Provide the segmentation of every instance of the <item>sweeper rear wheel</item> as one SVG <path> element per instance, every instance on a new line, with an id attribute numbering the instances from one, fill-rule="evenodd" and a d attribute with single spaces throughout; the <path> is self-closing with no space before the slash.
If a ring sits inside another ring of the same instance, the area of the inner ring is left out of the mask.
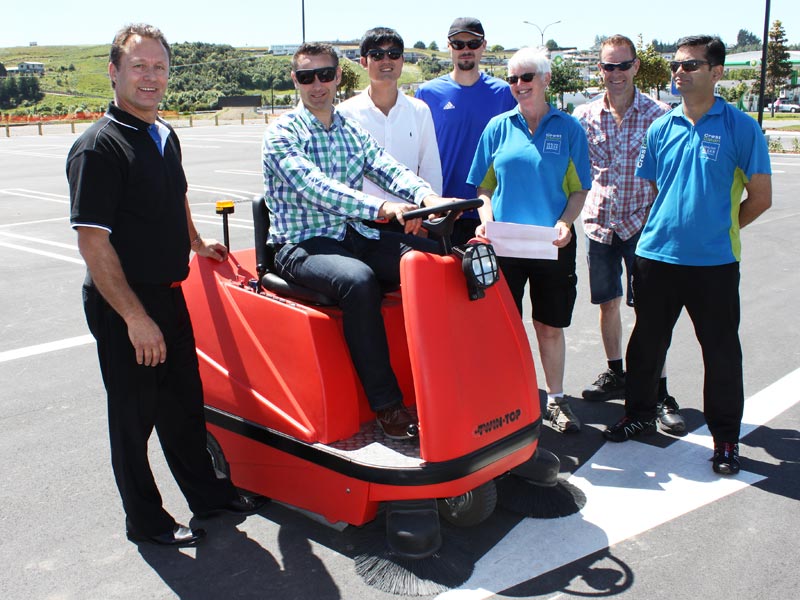
<path id="1" fill-rule="evenodd" d="M 494 480 L 491 480 L 472 490 L 459 496 L 439 499 L 438 504 L 440 516 L 451 524 L 461 527 L 468 527 L 477 525 L 491 516 L 497 504 L 497 492 Z"/>

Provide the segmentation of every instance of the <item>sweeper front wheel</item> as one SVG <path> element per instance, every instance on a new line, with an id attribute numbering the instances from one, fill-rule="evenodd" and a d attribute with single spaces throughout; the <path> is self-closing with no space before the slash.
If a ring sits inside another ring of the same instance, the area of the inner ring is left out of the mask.
<path id="1" fill-rule="evenodd" d="M 211 433 L 207 431 L 207 451 L 211 459 L 213 468 L 218 479 L 229 478 L 230 476 L 230 469 L 220 445 Z"/>
<path id="2" fill-rule="evenodd" d="M 438 505 L 440 516 L 451 524 L 460 527 L 467 527 L 474 526 L 488 519 L 494 511 L 497 503 L 497 492 L 494 480 L 490 480 L 478 487 L 464 494 L 453 497 L 438 499 Z"/>

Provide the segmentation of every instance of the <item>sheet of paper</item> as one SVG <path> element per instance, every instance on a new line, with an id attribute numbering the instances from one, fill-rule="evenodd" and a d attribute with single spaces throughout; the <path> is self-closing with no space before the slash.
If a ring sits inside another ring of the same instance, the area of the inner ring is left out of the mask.
<path id="1" fill-rule="evenodd" d="M 528 258 L 558 260 L 558 248 L 552 244 L 556 237 L 556 231 L 554 227 L 548 227 L 489 221 L 486 225 L 486 235 L 493 246 L 497 255 L 507 257 Z"/>

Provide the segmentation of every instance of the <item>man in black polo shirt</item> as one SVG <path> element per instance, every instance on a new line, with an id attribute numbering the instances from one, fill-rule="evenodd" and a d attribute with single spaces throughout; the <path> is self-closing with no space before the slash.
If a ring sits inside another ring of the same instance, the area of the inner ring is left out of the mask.
<path id="1" fill-rule="evenodd" d="M 170 56 L 169 46 L 160 30 L 148 25 L 131 25 L 119 31 L 112 44 L 108 71 L 115 97 L 106 114 L 76 141 L 66 161 L 71 201 L 71 224 L 78 234 L 78 246 L 88 268 L 83 293 L 87 323 L 97 342 L 100 366 L 107 393 L 112 465 L 126 515 L 127 536 L 132 540 L 167 545 L 193 545 L 206 531 L 180 526 L 164 508 L 147 459 L 147 442 L 155 426 L 168 465 L 196 517 L 203 518 L 224 511 L 247 515 L 261 508 L 265 499 L 240 496 L 228 479 L 217 479 L 206 450 L 206 435 L 201 384 L 191 322 L 179 283 L 188 275 L 189 248 L 202 256 L 224 261 L 226 248 L 215 242 L 202 240 L 191 219 L 179 142 L 172 128 L 157 116 L 158 107 L 167 87 Z"/>

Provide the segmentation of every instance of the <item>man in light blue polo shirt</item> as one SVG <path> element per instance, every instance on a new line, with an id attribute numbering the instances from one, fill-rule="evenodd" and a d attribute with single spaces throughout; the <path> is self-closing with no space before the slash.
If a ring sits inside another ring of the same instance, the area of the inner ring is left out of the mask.
<path id="1" fill-rule="evenodd" d="M 714 441 L 713 470 L 724 475 L 739 472 L 738 443 L 744 403 L 741 348 L 738 332 L 740 314 L 739 291 L 740 229 L 750 223 L 771 206 L 771 171 L 766 142 L 756 122 L 714 94 L 714 87 L 724 72 L 725 46 L 718 37 L 696 36 L 680 39 L 674 61 L 670 65 L 677 87 L 683 98 L 683 105 L 655 121 L 648 131 L 637 169 L 637 176 L 650 180 L 658 193 L 636 249 L 633 276 L 636 322 L 627 350 L 626 416 L 603 433 L 608 440 L 620 442 L 655 430 L 658 380 L 675 323 L 685 306 L 703 351 L 705 372 L 704 414 Z"/>

